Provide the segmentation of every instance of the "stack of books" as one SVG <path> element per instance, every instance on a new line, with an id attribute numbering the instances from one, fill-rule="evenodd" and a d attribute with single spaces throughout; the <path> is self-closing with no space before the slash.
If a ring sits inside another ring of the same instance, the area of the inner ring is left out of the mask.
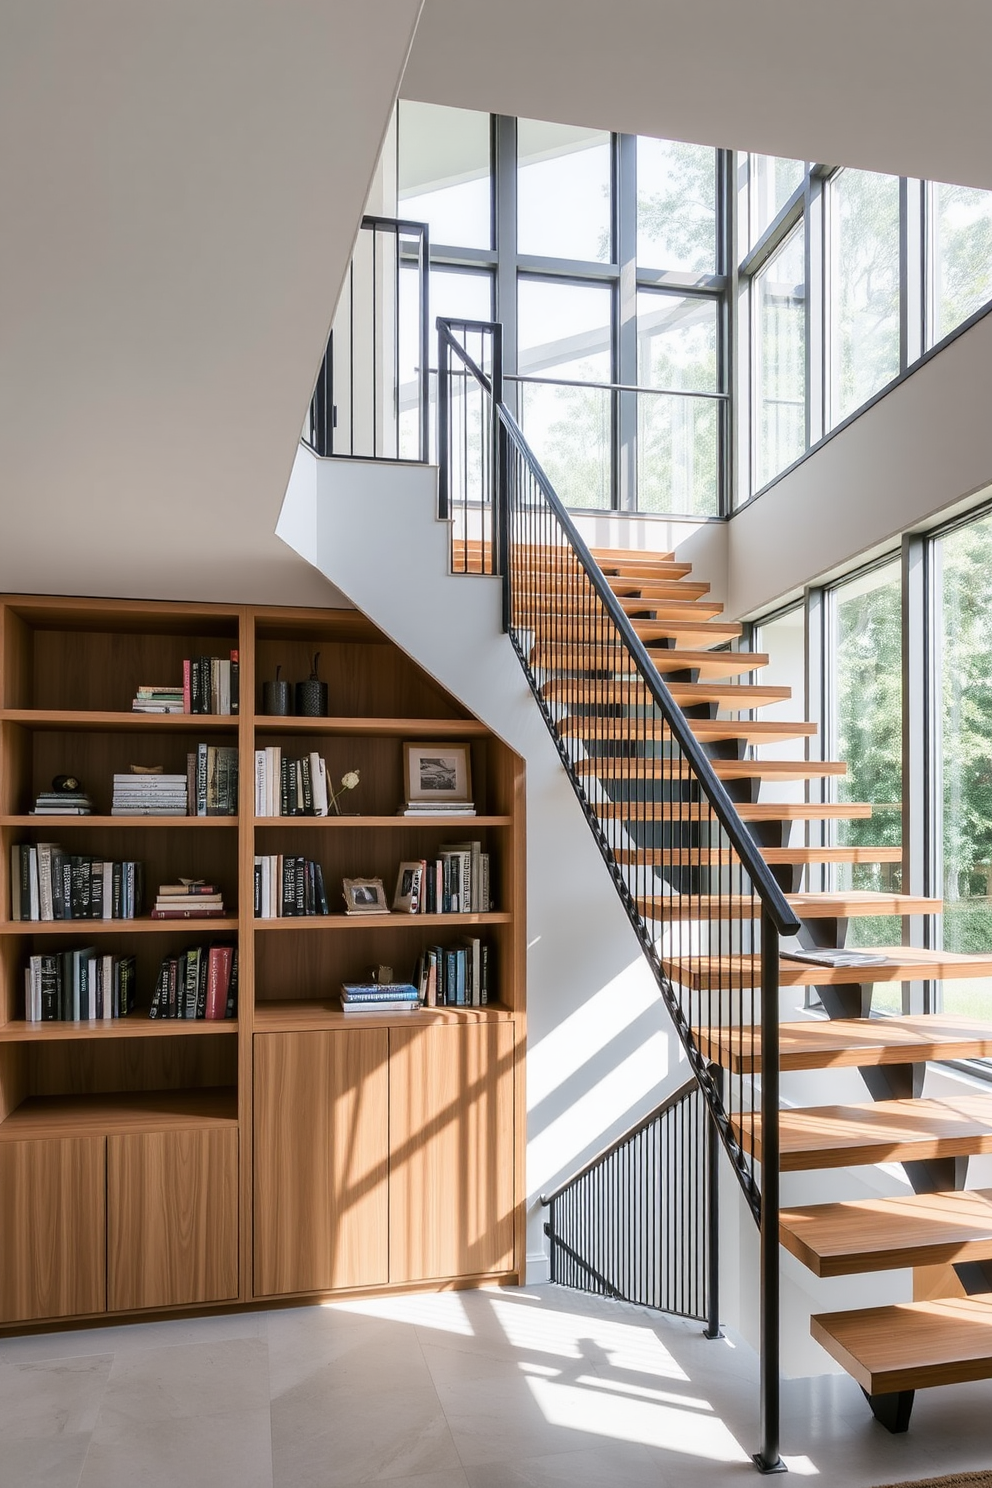
<path id="1" fill-rule="evenodd" d="M 257 855 L 254 859 L 254 917 L 264 919 L 286 917 L 325 916 L 330 914 L 321 865 L 303 856 L 280 855 Z"/>
<path id="2" fill-rule="evenodd" d="M 34 806 L 30 814 L 45 815 L 92 815 L 93 805 L 90 795 L 81 789 L 73 791 L 43 791 L 38 793 Z"/>
<path id="3" fill-rule="evenodd" d="M 112 816 L 140 815 L 169 816 L 185 816 L 188 810 L 187 776 L 176 774 L 139 774 L 129 772 L 114 774 L 113 781 Z"/>
<path id="4" fill-rule="evenodd" d="M 236 1017 L 238 969 L 237 947 L 229 944 L 188 946 L 180 955 L 165 958 L 160 966 L 149 1012 L 149 1018 L 200 1019 L 215 1021 Z"/>
<path id="5" fill-rule="evenodd" d="M 183 659 L 183 711 L 190 714 L 211 714 L 230 715 L 239 713 L 239 652 L 231 649 L 228 658 L 205 656 Z"/>
<path id="6" fill-rule="evenodd" d="M 398 815 L 408 817 L 431 816 L 456 817 L 473 817 L 477 814 L 474 802 L 468 801 L 443 801 L 429 802 L 421 801 L 407 801 L 398 811 Z"/>
<path id="7" fill-rule="evenodd" d="M 11 916 L 12 920 L 132 919 L 142 912 L 144 865 L 136 861 L 114 862 L 67 854 L 56 843 L 40 843 L 36 845 L 14 845 L 11 849 Z"/>
<path id="8" fill-rule="evenodd" d="M 137 690 L 136 695 L 132 702 L 132 711 L 140 713 L 167 714 L 183 714 L 186 710 L 184 704 L 184 691 L 182 686 L 140 685 Z"/>
<path id="9" fill-rule="evenodd" d="M 90 946 L 31 956 L 25 974 L 26 1019 L 30 1022 L 75 1021 L 125 1017 L 133 1010 L 135 1002 L 136 966 L 134 957 L 98 953 L 95 947 Z"/>
<path id="10" fill-rule="evenodd" d="M 329 802 L 326 761 L 314 752 L 295 758 L 284 757 L 280 746 L 271 746 L 255 751 L 255 817 L 290 816 L 298 815 L 323 817 L 328 815 Z"/>
<path id="11" fill-rule="evenodd" d="M 489 1003 L 491 976 L 491 959 L 489 946 L 477 938 L 469 937 L 450 947 L 435 946 L 427 948 L 419 959 L 414 979 L 424 1006 L 485 1006 Z"/>
<path id="12" fill-rule="evenodd" d="M 190 751 L 187 756 L 187 792 L 190 816 L 232 816 L 238 813 L 238 749 L 231 746 L 215 746 L 200 742 L 195 751 Z"/>
<path id="13" fill-rule="evenodd" d="M 420 1009 L 420 996 L 417 988 L 411 984 L 395 983 L 360 983 L 356 984 L 342 984 L 340 997 L 343 1011 L 346 1015 L 355 1015 L 411 1013 Z"/>
<path id="14" fill-rule="evenodd" d="M 222 892 L 213 885 L 198 881 L 182 881 L 177 884 L 164 884 L 159 887 L 151 918 L 159 920 L 221 918 L 225 913 Z"/>

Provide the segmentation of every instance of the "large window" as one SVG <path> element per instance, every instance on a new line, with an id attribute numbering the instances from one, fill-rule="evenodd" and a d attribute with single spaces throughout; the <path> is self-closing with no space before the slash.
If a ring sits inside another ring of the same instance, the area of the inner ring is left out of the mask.
<path id="1" fill-rule="evenodd" d="M 928 337 L 930 345 L 942 339 L 992 298 L 992 192 L 934 182 L 930 189 L 929 210 L 931 227 L 930 248 L 933 271 Z"/>
<path id="2" fill-rule="evenodd" d="M 848 416 L 900 372 L 900 180 L 864 171 L 844 170 L 832 180 L 829 196 L 832 259 L 829 281 L 831 309 L 831 382 L 830 419 L 833 424 Z"/>
<path id="3" fill-rule="evenodd" d="M 577 509 L 613 509 L 713 518 L 726 511 L 728 451 L 728 279 L 720 248 L 725 154 L 710 147 L 629 136 L 529 119 L 515 120 L 403 102 L 398 117 L 399 209 L 403 215 L 428 220 L 431 234 L 432 314 L 493 316 L 503 323 L 505 393 L 546 472 L 566 503 Z"/>
<path id="4" fill-rule="evenodd" d="M 806 373 L 805 368 L 806 316 L 803 236 L 801 227 L 795 228 L 754 276 L 753 305 L 755 321 L 752 393 L 756 414 L 754 433 L 755 486 L 759 488 L 799 457 L 806 447 Z"/>
<path id="5" fill-rule="evenodd" d="M 833 844 L 867 860 L 841 862 L 833 866 L 833 887 L 897 891 L 901 883 L 901 863 L 893 860 L 902 842 L 902 679 L 901 577 L 899 563 L 891 562 L 838 586 L 828 593 L 828 639 L 829 755 L 846 763 L 848 773 L 836 783 L 835 801 L 871 804 L 872 817 L 843 819 L 834 822 Z M 851 920 L 846 943 L 853 946 L 901 945 L 902 923 L 899 918 L 859 917 Z M 900 984 L 878 984 L 873 1000 L 873 1011 L 902 1011 L 902 993 Z M 872 861 L 870 849 L 880 849 L 882 861 Z"/>

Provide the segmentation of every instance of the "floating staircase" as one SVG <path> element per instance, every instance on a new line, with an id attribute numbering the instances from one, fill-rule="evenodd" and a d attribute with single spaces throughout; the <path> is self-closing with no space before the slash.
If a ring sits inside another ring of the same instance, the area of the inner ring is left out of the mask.
<path id="1" fill-rule="evenodd" d="M 780 1110 L 780 1172 L 897 1162 L 905 1165 L 913 1196 L 789 1208 L 781 1213 L 780 1243 L 817 1277 L 940 1264 L 955 1266 L 966 1297 L 817 1315 L 811 1334 L 860 1384 L 876 1417 L 893 1432 L 907 1429 L 915 1389 L 992 1376 L 992 1192 L 963 1190 L 968 1156 L 992 1151 L 992 1095 L 921 1099 L 926 1061 L 992 1057 L 992 1024 L 942 1016 L 870 1018 L 874 984 L 992 975 L 992 959 L 896 946 L 879 948 L 881 964 L 825 967 L 781 957 L 779 986 L 815 988 L 825 1015 L 779 1026 L 779 1067 L 783 1072 L 858 1067 L 872 1099 L 863 1103 Z M 612 832 L 612 859 L 635 909 L 658 939 L 661 969 L 674 987 L 707 1000 L 713 1025 L 694 1034 L 701 1056 L 731 1079 L 752 1081 L 761 1075 L 761 1046 L 755 1024 L 734 1026 L 721 1004 L 732 991 L 757 997 L 759 960 L 745 941 L 739 955 L 687 953 L 687 926 L 754 916 L 754 897 L 710 887 L 734 852 L 705 843 L 705 828 L 716 819 L 711 803 L 670 788 L 676 771 L 668 724 L 650 722 L 651 693 L 601 616 L 590 609 L 575 558 L 567 549 L 535 547 L 515 554 L 514 624 L 525 634 L 554 587 L 558 639 L 537 628 L 526 659 L 571 769 L 588 798 L 587 809 Z M 776 802 L 778 783 L 843 777 L 842 762 L 754 758 L 753 747 L 812 737 L 814 724 L 759 720 L 753 711 L 789 698 L 789 689 L 753 681 L 768 657 L 723 648 L 741 633 L 673 555 L 611 550 L 593 552 L 607 583 L 746 823 L 801 923 L 800 948 L 843 947 L 850 917 L 939 914 L 940 902 L 915 895 L 866 891 L 802 892 L 803 873 L 812 865 L 890 863 L 901 859 L 899 848 L 792 845 L 792 825 L 870 817 L 868 804 Z M 741 1153 L 762 1161 L 762 1116 L 751 1104 L 730 1119 Z M 646 709 L 646 719 L 633 749 L 627 720 Z M 693 827 L 696 842 L 671 839 L 676 824 Z M 458 566 L 479 561 L 467 545 Z"/>

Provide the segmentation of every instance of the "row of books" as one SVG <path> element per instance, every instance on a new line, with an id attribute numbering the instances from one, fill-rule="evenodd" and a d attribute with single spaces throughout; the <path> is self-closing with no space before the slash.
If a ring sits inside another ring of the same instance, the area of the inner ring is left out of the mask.
<path id="1" fill-rule="evenodd" d="M 420 1001 L 425 1006 L 484 1006 L 489 1003 L 492 980 L 492 959 L 488 943 L 475 937 L 467 937 L 450 947 L 433 946 L 426 949 L 419 958 L 414 978 Z"/>
<path id="2" fill-rule="evenodd" d="M 239 652 L 233 649 L 228 658 L 205 656 L 183 659 L 183 684 L 143 684 L 138 687 L 132 703 L 132 711 L 140 713 L 169 714 L 205 714 L 230 715 L 239 713 Z"/>
<path id="3" fill-rule="evenodd" d="M 201 743 L 187 754 L 187 769 L 185 774 L 146 773 L 133 771 L 116 773 L 113 778 L 112 815 L 191 816 L 231 816 L 238 812 L 238 750 L 232 746 L 217 746 Z"/>
<path id="4" fill-rule="evenodd" d="M 82 919 L 132 919 L 141 913 L 143 900 L 144 864 L 134 861 L 113 862 L 82 855 L 68 854 L 56 843 L 12 845 L 11 852 L 11 920 L 54 921 Z"/>
<path id="5" fill-rule="evenodd" d="M 215 1021 L 236 1017 L 237 1010 L 238 957 L 236 947 L 230 944 L 192 945 L 178 955 L 165 958 L 160 964 L 148 1016 L 154 1019 L 203 1019 Z"/>
<path id="6" fill-rule="evenodd" d="M 278 854 L 254 856 L 254 917 L 263 919 L 287 917 L 326 916 L 330 913 L 321 865 L 304 857 Z"/>
<path id="7" fill-rule="evenodd" d="M 476 913 L 489 911 L 492 903 L 490 865 L 490 856 L 478 841 L 441 845 L 437 859 L 401 865 L 393 908 L 412 914 Z"/>
<path id="8" fill-rule="evenodd" d="M 30 1022 L 79 1021 L 125 1017 L 134 1010 L 136 990 L 136 965 L 134 957 L 99 953 L 95 947 L 89 946 L 30 956 L 25 973 L 26 1020 Z"/>
<path id="9" fill-rule="evenodd" d="M 255 817 L 292 816 L 328 816 L 329 806 L 328 779 L 326 761 L 314 751 L 294 759 L 284 755 L 280 746 L 271 746 L 255 751 Z"/>

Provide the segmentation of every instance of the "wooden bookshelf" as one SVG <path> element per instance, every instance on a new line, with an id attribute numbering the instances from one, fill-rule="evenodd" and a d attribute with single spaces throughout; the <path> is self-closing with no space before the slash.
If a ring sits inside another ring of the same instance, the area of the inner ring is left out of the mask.
<path id="1" fill-rule="evenodd" d="M 445 1286 L 522 1278 L 524 1269 L 524 786 L 522 761 L 358 612 L 10 595 L 0 597 L 0 1257 L 0 1331 L 152 1309 L 239 1306 L 427 1282 Z M 146 899 L 158 883 L 189 875 L 220 884 L 227 912 L 222 919 L 135 920 L 12 921 L 11 847 L 56 841 L 66 853 L 145 863 Z M 444 842 L 479 839 L 493 864 L 493 910 L 453 915 L 345 916 L 341 899 L 343 877 L 381 877 L 390 900 L 400 861 L 434 857 Z M 494 984 L 485 1007 L 442 1007 L 405 1015 L 343 1014 L 336 988 L 385 962 L 406 981 L 425 947 L 452 943 L 476 933 L 489 943 Z M 22 978 L 29 954 L 90 944 L 137 960 L 137 1009 L 125 1019 L 27 1023 Z M 178 771 L 196 740 L 238 745 L 241 810 L 235 817 L 111 816 L 111 777 L 134 762 Z M 219 941 L 239 948 L 238 1016 L 221 1021 L 150 1019 L 147 1012 L 157 964 L 186 945 Z M 358 768 L 362 783 L 346 802 L 353 815 L 253 817 L 253 752 L 269 744 L 325 757 L 331 779 Z M 396 815 L 403 793 L 402 744 L 462 740 L 471 747 L 475 817 Z M 133 714 L 129 704 L 138 684 L 178 682 L 184 656 L 227 654 L 239 654 L 241 710 L 237 716 Z M 332 912 L 329 916 L 253 918 L 255 854 L 289 854 L 320 861 Z M 317 650 L 333 713 L 326 719 L 262 715 L 262 681 L 305 678 Z M 75 773 L 94 799 L 94 815 L 34 816 L 30 806 L 56 773 Z M 66 1239 L 66 1264 L 42 1275 L 27 1232 L 56 1229 Z"/>

